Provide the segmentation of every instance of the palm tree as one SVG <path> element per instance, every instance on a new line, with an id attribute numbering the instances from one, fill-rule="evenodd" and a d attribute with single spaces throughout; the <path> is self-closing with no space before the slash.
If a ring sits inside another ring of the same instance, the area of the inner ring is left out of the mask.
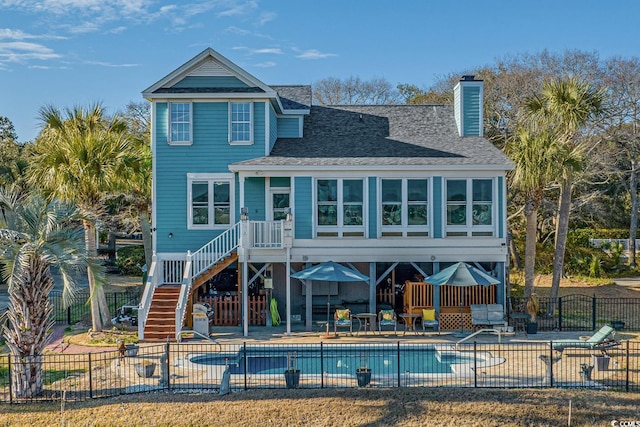
<path id="1" fill-rule="evenodd" d="M 30 179 L 32 184 L 41 188 L 52 198 L 75 203 L 83 215 L 83 222 L 87 252 L 91 256 L 97 256 L 97 249 L 95 237 L 95 222 L 104 209 L 101 203 L 101 196 L 106 192 L 115 191 L 126 187 L 129 177 L 134 173 L 139 160 L 125 122 L 118 117 L 108 118 L 103 108 L 98 104 L 88 108 L 77 107 L 65 110 L 64 115 L 53 106 L 47 106 L 41 109 L 39 113 L 43 128 L 36 141 L 33 165 L 30 171 Z M 97 332 L 110 325 L 110 317 L 103 289 L 97 285 L 90 269 L 88 277 L 91 299 L 92 329 Z"/>
<path id="2" fill-rule="evenodd" d="M 531 117 L 539 126 L 549 128 L 554 133 L 558 144 L 563 147 L 566 158 L 561 162 L 563 166 L 559 169 L 557 179 L 560 187 L 554 258 L 554 267 L 548 314 L 552 315 L 555 310 L 555 300 L 558 296 L 560 281 L 563 272 L 564 258 L 569 221 L 574 173 L 579 165 L 576 161 L 581 150 L 582 134 L 586 125 L 592 120 L 603 114 L 604 91 L 595 89 L 592 85 L 574 78 L 570 78 L 566 80 L 550 80 L 543 83 L 543 87 L 540 95 L 533 98 L 528 105 Z"/>
<path id="3" fill-rule="evenodd" d="M 538 210 L 543 199 L 545 189 L 553 180 L 557 167 L 559 148 L 555 143 L 552 133 L 545 129 L 535 134 L 531 129 L 521 128 L 517 131 L 515 138 L 507 144 L 506 149 L 507 153 L 516 164 L 515 168 L 512 174 L 512 181 L 514 188 L 522 192 L 524 196 L 524 212 L 526 224 L 525 261 L 525 279 L 524 300 L 528 300 L 533 291 L 535 274 L 535 262 L 537 235 L 537 220 Z"/>
<path id="4" fill-rule="evenodd" d="M 102 280 L 101 269 L 88 258 L 85 250 L 83 229 L 79 226 L 79 216 L 76 210 L 56 201 L 50 202 L 39 196 L 19 196 L 0 189 L 0 258 L 4 264 L 3 275 L 8 283 L 9 303 L 6 323 L 3 327 L 3 334 L 12 356 L 11 370 L 12 394 L 18 398 L 30 398 L 38 395 L 43 390 L 42 365 L 42 353 L 50 338 L 54 320 L 52 314 L 53 309 L 48 297 L 54 285 L 50 267 L 56 266 L 63 278 L 63 302 L 67 305 L 72 302 L 75 288 L 74 273 L 87 269 L 94 272 L 98 280 Z"/>

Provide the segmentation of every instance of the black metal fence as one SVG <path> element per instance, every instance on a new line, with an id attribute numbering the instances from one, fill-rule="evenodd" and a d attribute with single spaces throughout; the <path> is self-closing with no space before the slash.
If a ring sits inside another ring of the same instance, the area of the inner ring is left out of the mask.
<path id="1" fill-rule="evenodd" d="M 556 300 L 555 309 L 551 316 L 547 313 L 552 298 L 547 297 L 539 297 L 540 307 L 537 319 L 539 330 L 580 331 L 598 330 L 604 324 L 620 323 L 615 328 L 633 331 L 640 331 L 640 298 L 599 298 L 595 296 L 590 296 L 577 294 L 558 297 Z M 511 313 L 518 312 L 525 312 L 526 301 L 520 297 L 510 297 Z"/>
<path id="2" fill-rule="evenodd" d="M 76 292 L 75 302 L 68 307 L 64 307 L 61 291 L 51 291 L 50 298 L 54 308 L 54 315 L 56 323 L 61 323 L 71 325 L 81 321 L 90 321 L 90 316 L 89 291 Z M 105 293 L 106 298 L 110 313 L 115 316 L 118 309 L 124 305 L 138 305 L 141 290 L 137 289 L 120 292 Z"/>
<path id="3" fill-rule="evenodd" d="M 116 351 L 77 355 L 47 354 L 32 361 L 0 355 L 0 402 L 9 403 L 65 399 L 75 401 L 152 391 L 195 392 L 218 392 L 222 389 L 236 390 L 289 388 L 418 387 L 503 388 L 584 388 L 634 392 L 640 391 L 640 342 L 623 341 L 618 346 L 608 350 L 607 354 L 583 348 L 568 348 L 561 352 L 556 351 L 552 342 L 493 344 L 468 343 L 457 347 L 452 343 L 432 344 L 415 344 L 396 342 L 385 344 L 326 344 L 273 345 L 161 344 L 126 351 L 138 354 L 125 356 Z M 41 378 L 25 379 L 39 371 Z"/>

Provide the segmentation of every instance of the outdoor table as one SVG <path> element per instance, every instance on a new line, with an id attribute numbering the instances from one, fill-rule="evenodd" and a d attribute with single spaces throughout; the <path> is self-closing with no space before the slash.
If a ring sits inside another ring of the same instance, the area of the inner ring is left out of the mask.
<path id="1" fill-rule="evenodd" d="M 361 329 L 362 331 L 363 329 L 365 333 L 368 325 L 371 332 L 375 333 L 375 322 L 376 314 L 372 313 L 360 313 L 358 314 L 354 314 L 352 317 L 356 318 L 359 322 L 359 328 L 356 334 L 357 336 Z"/>
<path id="2" fill-rule="evenodd" d="M 421 317 L 421 315 L 420 314 L 410 313 L 401 313 L 403 314 L 399 314 L 399 317 L 403 319 L 405 325 L 405 329 L 404 330 L 403 335 L 405 335 L 407 331 L 413 331 L 417 336 L 418 332 L 416 326 L 415 328 L 415 323 L 416 319 Z"/>

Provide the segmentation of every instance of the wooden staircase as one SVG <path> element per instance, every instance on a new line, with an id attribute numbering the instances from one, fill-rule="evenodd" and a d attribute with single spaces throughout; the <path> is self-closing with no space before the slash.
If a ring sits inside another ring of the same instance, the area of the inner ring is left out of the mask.
<path id="1" fill-rule="evenodd" d="M 175 341 L 175 317 L 176 309 L 181 289 L 181 285 L 162 285 L 155 289 L 146 323 L 144 329 L 144 342 L 158 342 Z"/>
<path id="2" fill-rule="evenodd" d="M 144 342 L 157 342 L 176 341 L 175 322 L 177 305 L 179 300 L 181 285 L 161 285 L 155 289 L 151 303 L 150 309 L 144 329 Z M 233 252 L 228 256 L 201 273 L 198 277 L 194 278 L 188 299 L 189 302 L 185 317 L 187 326 L 191 329 L 192 297 L 193 292 L 206 283 L 238 259 L 237 252 Z"/>

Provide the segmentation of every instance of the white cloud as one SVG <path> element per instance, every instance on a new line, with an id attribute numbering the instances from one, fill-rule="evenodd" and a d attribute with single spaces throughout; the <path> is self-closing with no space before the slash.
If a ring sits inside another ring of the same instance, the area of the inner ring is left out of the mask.
<path id="1" fill-rule="evenodd" d="M 54 69 L 69 69 L 69 67 L 65 66 L 48 66 L 36 65 L 32 65 L 27 67 L 30 69 L 41 69 L 45 70 Z"/>
<path id="2" fill-rule="evenodd" d="M 120 26 L 115 28 L 114 28 L 108 31 L 109 33 L 114 34 L 118 34 L 123 32 L 128 28 L 124 26 Z"/>
<path id="3" fill-rule="evenodd" d="M 273 12 L 262 12 L 258 20 L 257 24 L 258 26 L 262 26 L 268 22 L 274 20 L 277 16 L 277 14 Z"/>
<path id="4" fill-rule="evenodd" d="M 330 57 L 334 57 L 338 55 L 337 54 L 331 53 L 323 53 L 317 50 L 313 49 L 309 50 L 307 50 L 296 56 L 297 58 L 307 60 L 325 59 Z"/>
<path id="5" fill-rule="evenodd" d="M 277 65 L 277 63 L 272 61 L 268 61 L 266 62 L 255 64 L 256 67 L 267 68 L 273 67 Z"/>
<path id="6" fill-rule="evenodd" d="M 6 28 L 0 28 L 0 39 L 24 40 L 29 39 L 57 39 L 62 40 L 68 38 L 62 36 L 43 34 L 45 35 L 38 35 L 30 34 L 26 33 L 21 30 L 17 30 Z"/>
<path id="7" fill-rule="evenodd" d="M 278 48 L 263 48 L 261 49 L 255 49 L 251 50 L 252 55 L 253 54 L 275 54 L 279 55 L 283 54 L 282 50 Z"/>
<path id="8" fill-rule="evenodd" d="M 60 55 L 56 53 L 51 49 L 40 44 L 20 41 L 16 41 L 12 42 L 0 42 L 0 61 L 5 63 L 14 62 L 21 63 L 32 59 L 45 60 L 60 58 Z"/>
<path id="9" fill-rule="evenodd" d="M 87 64 L 100 66 L 113 68 L 130 67 L 136 67 L 140 65 L 141 64 L 114 64 L 106 62 L 100 61 L 86 61 Z"/>
<path id="10" fill-rule="evenodd" d="M 98 31 L 99 30 L 99 26 L 94 22 L 85 22 L 81 24 L 74 26 L 69 26 L 68 28 L 70 33 L 75 34 L 84 34 Z"/>
<path id="11" fill-rule="evenodd" d="M 244 15 L 257 8 L 258 6 L 255 1 L 246 1 L 248 2 L 243 2 L 234 5 L 227 9 L 222 11 L 217 14 L 218 17 L 235 16 Z"/>

